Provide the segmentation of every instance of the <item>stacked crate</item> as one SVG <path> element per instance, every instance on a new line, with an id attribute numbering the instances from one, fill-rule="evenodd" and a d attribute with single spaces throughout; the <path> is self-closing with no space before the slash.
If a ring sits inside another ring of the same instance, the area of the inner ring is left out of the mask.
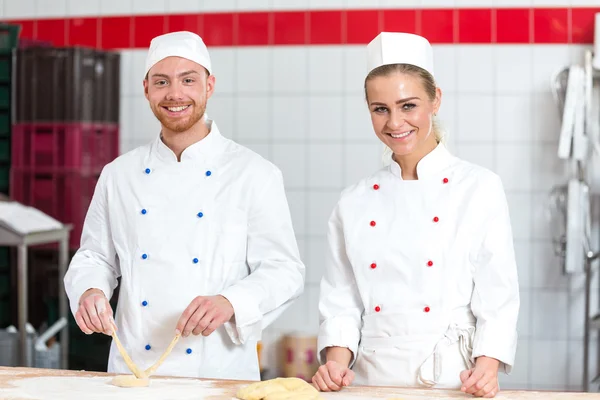
<path id="1" fill-rule="evenodd" d="M 15 89 L 13 99 L 15 106 L 12 130 L 12 156 L 10 174 L 10 195 L 13 199 L 36 208 L 64 223 L 73 224 L 69 246 L 72 255 L 79 246 L 83 223 L 102 168 L 118 156 L 119 138 L 120 54 L 81 47 L 58 48 L 43 46 L 19 47 L 15 52 Z M 56 289 L 59 284 L 57 246 L 51 245 L 29 249 L 30 273 L 29 304 L 36 305 L 29 310 L 30 322 L 36 328 L 45 323 L 52 324 L 57 316 L 58 296 Z M 69 366 L 83 369 L 105 368 L 110 338 L 103 335 L 88 336 L 81 333 L 70 314 L 69 327 L 71 337 Z"/>
<path id="2" fill-rule="evenodd" d="M 17 46 L 20 30 L 20 25 L 0 24 L 0 194 L 9 195 L 9 173 L 11 162 L 11 127 L 12 103 L 11 99 L 13 79 L 13 49 Z M 14 250 L 8 247 L 0 247 L 0 328 L 5 328 L 13 322 L 10 304 L 12 289 L 14 285 L 14 279 L 11 279 L 11 261 Z"/>
<path id="3" fill-rule="evenodd" d="M 73 224 L 69 247 L 74 251 L 78 248 L 84 219 L 93 194 L 96 182 L 103 167 L 119 155 L 119 91 L 120 54 L 85 48 L 30 47 L 18 49 L 16 56 L 16 116 L 13 128 L 11 182 L 11 197 L 20 202 L 35 207 L 64 223 Z"/>

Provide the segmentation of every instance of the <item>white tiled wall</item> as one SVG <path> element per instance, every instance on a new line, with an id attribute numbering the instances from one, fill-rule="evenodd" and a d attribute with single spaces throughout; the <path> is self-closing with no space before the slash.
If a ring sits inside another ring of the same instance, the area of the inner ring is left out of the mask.
<path id="1" fill-rule="evenodd" d="M 572 390 L 581 389 L 583 321 L 583 288 L 571 289 L 570 278 L 563 275 L 558 258 L 554 255 L 546 212 L 549 192 L 553 185 L 562 183 L 566 177 L 563 166 L 556 156 L 559 123 L 550 88 L 550 74 L 581 56 L 585 46 L 445 46 L 437 45 L 435 52 L 444 98 L 440 114 L 443 126 L 448 130 L 448 146 L 459 156 L 492 169 L 502 177 L 510 206 L 520 278 L 522 305 L 519 321 L 520 338 L 514 375 L 502 379 L 503 387 Z M 272 342 L 285 332 L 299 331 L 315 333 L 318 326 L 316 301 L 326 246 L 325 224 L 342 188 L 379 167 L 381 146 L 372 131 L 362 92 L 364 49 L 359 46 L 333 46 L 320 48 L 284 47 L 253 49 L 212 49 L 217 79 L 217 91 L 207 110 L 227 136 L 257 151 L 277 164 L 284 173 L 292 215 L 301 250 L 308 269 L 306 293 L 265 335 L 266 342 Z M 123 151 L 151 139 L 157 132 L 158 126 L 141 94 L 141 82 L 136 87 L 126 84 L 123 94 L 123 107 L 129 110 L 123 121 Z M 123 74 L 141 70 L 144 51 L 126 51 Z M 292 69 L 282 70 L 282 59 L 295 61 Z M 275 361 L 267 347 L 266 360 Z"/>

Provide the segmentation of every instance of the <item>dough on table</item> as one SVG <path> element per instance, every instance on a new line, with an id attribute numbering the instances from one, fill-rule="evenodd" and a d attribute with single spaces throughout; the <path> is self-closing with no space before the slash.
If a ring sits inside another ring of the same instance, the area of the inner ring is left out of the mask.
<path id="1" fill-rule="evenodd" d="M 248 385 L 238 390 L 236 397 L 242 400 L 313 400 L 322 399 L 317 389 L 307 382 L 299 378 L 277 378 L 265 381 L 256 382 Z"/>
<path id="2" fill-rule="evenodd" d="M 134 375 L 120 375 L 115 377 L 111 380 L 111 384 L 115 386 L 126 388 L 133 387 L 144 387 L 149 386 L 149 378 L 138 378 Z"/>

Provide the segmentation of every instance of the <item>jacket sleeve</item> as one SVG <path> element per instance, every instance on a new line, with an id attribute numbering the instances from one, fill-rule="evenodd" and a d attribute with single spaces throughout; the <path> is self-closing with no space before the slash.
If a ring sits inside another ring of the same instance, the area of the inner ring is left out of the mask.
<path id="1" fill-rule="evenodd" d="M 234 309 L 234 320 L 225 324 L 225 328 L 234 344 L 239 344 L 259 340 L 263 330 L 281 315 L 304 290 L 305 267 L 300 257 L 284 187 L 282 174 L 277 168 L 264 183 L 264 188 L 258 198 L 252 200 L 249 213 L 247 247 L 247 263 L 250 269 L 250 275 L 219 293 L 230 301 Z"/>
<path id="2" fill-rule="evenodd" d="M 102 172 L 97 183 L 83 226 L 80 246 L 71 261 L 64 278 L 65 288 L 73 315 L 77 312 L 81 295 L 90 288 L 96 288 L 102 290 L 109 301 L 117 284 L 117 279 L 121 274 L 111 233 L 111 229 L 108 215 L 107 196 L 107 167 Z"/>
<path id="3" fill-rule="evenodd" d="M 510 373 L 514 364 L 517 342 L 517 324 L 520 302 L 517 270 L 514 252 L 513 239 L 508 207 L 503 187 L 499 177 L 495 176 L 491 179 L 488 177 L 484 195 L 486 203 L 487 215 L 482 226 L 483 232 L 482 238 L 477 247 L 470 255 L 471 261 L 475 268 L 474 273 L 474 289 L 471 301 L 471 307 L 477 321 L 473 346 L 472 361 L 481 356 L 487 356 L 499 360 L 506 373 Z"/>
<path id="4" fill-rule="evenodd" d="M 361 318 L 365 308 L 359 295 L 353 269 L 346 252 L 346 247 L 340 208 L 340 203 L 337 204 L 329 220 L 328 227 L 328 242 L 329 248 L 326 261 L 324 275 L 321 281 L 319 305 L 320 323 L 318 338 L 318 359 L 321 364 L 326 363 L 326 347 L 347 347 L 352 353 L 350 367 L 354 364 L 360 339 Z"/>

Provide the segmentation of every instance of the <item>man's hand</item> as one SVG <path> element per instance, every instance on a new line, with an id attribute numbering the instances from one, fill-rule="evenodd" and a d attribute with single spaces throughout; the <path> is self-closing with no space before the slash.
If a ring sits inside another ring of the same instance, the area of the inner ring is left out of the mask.
<path id="1" fill-rule="evenodd" d="M 493 398 L 499 392 L 498 379 L 498 371 L 500 362 L 495 359 L 483 356 L 477 358 L 476 363 L 474 368 L 461 372 L 460 377 L 462 384 L 461 391 L 471 394 L 477 397 Z"/>
<path id="2" fill-rule="evenodd" d="M 89 335 L 95 332 L 105 334 L 111 336 L 113 331 L 114 326 L 113 311 L 108 300 L 104 294 L 100 289 L 88 289 L 81 297 L 79 301 L 79 308 L 75 315 L 75 319 L 79 327 L 85 334 Z"/>
<path id="3" fill-rule="evenodd" d="M 199 296 L 195 298 L 185 310 L 179 320 L 176 329 L 176 333 L 181 333 L 185 338 L 191 334 L 207 336 L 232 318 L 234 314 L 234 309 L 230 302 L 223 296 L 218 295 L 216 296 Z"/>

